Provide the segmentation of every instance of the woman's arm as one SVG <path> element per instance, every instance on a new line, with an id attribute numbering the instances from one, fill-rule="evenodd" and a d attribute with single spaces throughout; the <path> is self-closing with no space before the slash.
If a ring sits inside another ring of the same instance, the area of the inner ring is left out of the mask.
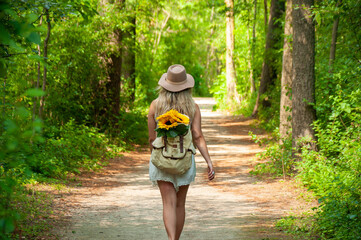
<path id="1" fill-rule="evenodd" d="M 149 138 L 150 150 L 152 153 L 153 146 L 152 148 L 152 143 L 156 138 L 156 134 L 155 130 L 156 126 L 155 115 L 155 101 L 153 101 L 150 106 L 148 114 L 148 128 Z"/>
<path id="2" fill-rule="evenodd" d="M 196 105 L 196 110 L 192 124 L 192 135 L 195 143 L 200 152 L 207 163 L 208 167 L 208 177 L 211 181 L 214 177 L 214 171 L 212 161 L 211 161 L 207 146 L 201 128 L 201 115 L 200 110 L 197 104 Z"/>

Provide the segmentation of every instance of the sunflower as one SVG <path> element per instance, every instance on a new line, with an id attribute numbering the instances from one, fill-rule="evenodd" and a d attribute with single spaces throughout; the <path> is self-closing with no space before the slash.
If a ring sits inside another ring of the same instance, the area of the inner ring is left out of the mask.
<path id="1" fill-rule="evenodd" d="M 159 128 L 169 130 L 169 129 L 177 126 L 178 124 L 177 122 L 173 122 L 173 123 L 170 121 L 163 122 L 159 121 L 158 124 L 158 126 Z"/>
<path id="2" fill-rule="evenodd" d="M 189 124 L 189 119 L 188 117 L 184 115 L 179 113 L 177 110 L 172 109 L 170 110 L 164 114 L 163 114 L 158 117 L 157 116 L 158 124 L 158 128 L 163 129 L 169 130 L 171 128 L 177 127 L 179 123 L 180 124 Z"/>
<path id="3" fill-rule="evenodd" d="M 177 121 L 180 122 L 178 123 L 189 124 L 189 118 L 187 116 L 182 114 L 175 110 L 173 111 L 175 112 L 173 112 L 176 118 L 177 118 L 181 121 Z"/>

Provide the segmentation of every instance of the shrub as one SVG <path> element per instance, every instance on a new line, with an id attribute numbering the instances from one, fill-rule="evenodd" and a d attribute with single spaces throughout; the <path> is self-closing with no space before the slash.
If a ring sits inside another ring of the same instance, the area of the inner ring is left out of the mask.
<path id="1" fill-rule="evenodd" d="M 269 174 L 276 177 L 290 175 L 292 171 L 293 162 L 292 155 L 292 143 L 291 138 L 287 138 L 283 139 L 280 138 L 278 128 L 273 132 L 271 141 L 265 142 L 251 132 L 248 134 L 251 135 L 253 140 L 261 146 L 268 142 L 267 146 L 264 152 L 257 154 L 257 158 L 261 160 L 266 160 L 265 162 L 257 164 L 254 168 L 250 173 L 256 175 L 265 174 Z"/>

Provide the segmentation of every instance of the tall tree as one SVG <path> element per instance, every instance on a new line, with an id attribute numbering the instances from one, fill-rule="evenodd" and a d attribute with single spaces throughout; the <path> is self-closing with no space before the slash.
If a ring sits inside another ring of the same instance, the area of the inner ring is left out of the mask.
<path id="1" fill-rule="evenodd" d="M 107 118 L 116 129 L 118 127 L 117 122 L 118 122 L 117 117 L 120 112 L 120 97 L 121 81 L 123 58 L 123 50 L 122 45 L 124 37 L 124 31 L 120 23 L 119 25 L 115 26 L 112 33 L 110 45 L 113 46 L 112 50 L 105 56 L 107 64 L 107 68 L 108 80 L 105 86 L 106 90 L 107 105 L 110 108 L 105 110 Z M 125 5 L 125 0 L 107 0 L 109 3 L 103 2 L 103 8 L 108 4 L 113 4 L 115 9 L 120 12 L 124 9 Z"/>
<path id="2" fill-rule="evenodd" d="M 254 116 L 257 114 L 260 102 L 260 98 L 267 90 L 270 85 L 274 84 L 277 77 L 276 67 L 275 64 L 279 56 L 276 52 L 278 47 L 277 43 L 281 41 L 282 37 L 282 25 L 280 19 L 284 10 L 284 6 L 285 4 L 284 0 L 272 0 L 271 3 L 269 19 L 268 24 L 268 29 L 266 38 L 266 42 L 264 55 L 264 59 L 262 69 L 260 85 L 255 106 L 252 115 Z M 269 101 L 265 100 L 261 103 L 264 107 L 269 106 Z"/>
<path id="3" fill-rule="evenodd" d="M 332 31 L 332 38 L 330 50 L 329 65 L 329 72 L 332 73 L 332 68 L 335 58 L 336 54 L 336 50 L 337 34 L 339 22 L 339 18 L 340 18 L 339 14 L 336 14 L 334 17 L 334 19 Z M 341 1 L 335 5 L 337 6 L 339 5 Z"/>
<path id="4" fill-rule="evenodd" d="M 282 70 L 281 85 L 280 108 L 280 123 L 279 130 L 281 138 L 286 138 L 291 134 L 290 129 L 291 131 L 292 103 L 291 97 L 292 81 L 292 53 L 291 49 L 292 33 L 292 0 L 287 0 L 286 5 L 287 3 L 285 21 L 284 38 L 283 53 Z"/>
<path id="5" fill-rule="evenodd" d="M 268 13 L 267 0 L 264 0 L 264 24 L 265 32 L 267 32 L 268 18 Z"/>
<path id="6" fill-rule="evenodd" d="M 292 55 L 293 59 L 292 78 L 292 144 L 295 148 L 299 147 L 298 142 L 299 138 L 309 138 L 314 141 L 316 140 L 315 133 L 311 125 L 316 118 L 315 108 L 311 105 L 315 103 L 315 32 L 314 19 L 312 12 L 313 0 L 294 0 L 294 7 L 292 15 L 293 31 L 293 48 Z M 312 149 L 316 149 L 316 143 L 311 143 L 310 145 Z"/>
<path id="7" fill-rule="evenodd" d="M 226 56 L 226 70 L 227 92 L 227 102 L 229 103 L 233 101 L 234 100 L 238 103 L 240 103 L 240 100 L 239 95 L 236 88 L 236 73 L 235 69 L 233 56 L 234 48 L 234 1 L 232 0 L 225 0 L 226 8 L 227 6 L 226 19 L 226 41 L 227 45 Z"/>
<path id="8" fill-rule="evenodd" d="M 122 44 L 122 48 L 123 56 L 121 69 L 122 73 L 122 79 L 128 83 L 127 86 L 129 89 L 130 98 L 132 104 L 135 99 L 135 80 L 136 76 L 135 65 L 136 37 L 136 17 L 137 16 L 133 15 L 128 18 L 128 28 L 124 32 L 124 40 Z M 122 83 L 121 90 L 126 91 L 124 88 L 124 83 Z"/>
<path id="9" fill-rule="evenodd" d="M 46 16 L 47 28 L 47 33 L 46 37 L 44 41 L 44 64 L 45 62 L 43 69 L 43 76 L 42 91 L 46 92 L 45 91 L 46 89 L 47 77 L 47 64 L 46 66 L 48 55 L 48 43 L 50 38 L 51 30 L 51 24 L 50 20 L 49 9 L 46 7 L 44 7 L 44 15 Z M 40 102 L 39 113 L 39 117 L 42 118 L 44 117 L 44 112 L 45 100 L 45 96 L 42 96 Z"/>
<path id="10" fill-rule="evenodd" d="M 256 27 L 257 7 L 257 0 L 254 0 L 254 11 L 253 18 L 252 35 L 252 39 L 250 39 L 249 26 L 249 20 L 248 18 L 247 31 L 247 35 L 248 41 L 250 46 L 249 51 L 250 58 L 248 60 L 248 67 L 250 72 L 249 76 L 251 88 L 251 94 L 253 94 L 256 90 L 253 71 L 254 63 L 255 46 L 256 38 Z"/>

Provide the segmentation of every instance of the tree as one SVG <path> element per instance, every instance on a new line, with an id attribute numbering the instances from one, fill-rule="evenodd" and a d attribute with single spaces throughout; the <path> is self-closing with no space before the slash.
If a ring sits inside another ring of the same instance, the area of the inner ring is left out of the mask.
<path id="1" fill-rule="evenodd" d="M 266 38 L 266 42 L 264 55 L 264 59 L 261 76 L 260 85 L 255 106 L 252 114 L 253 116 L 257 115 L 258 110 L 260 102 L 260 97 L 265 94 L 267 90 L 270 85 L 274 84 L 277 77 L 276 63 L 279 55 L 276 52 L 278 47 L 277 43 L 281 40 L 282 30 L 282 25 L 280 19 L 284 10 L 284 0 L 271 0 L 270 14 L 268 24 L 268 29 Z M 266 107 L 270 105 L 268 100 L 262 101 L 262 105 Z"/>
<path id="2" fill-rule="evenodd" d="M 129 89 L 129 93 L 132 104 L 135 99 L 135 90 L 136 84 L 135 86 L 136 72 L 135 66 L 136 64 L 135 60 L 136 42 L 136 18 L 135 14 L 128 18 L 128 28 L 124 32 L 124 36 L 122 46 L 122 50 L 123 56 L 121 70 L 122 74 L 121 91 L 126 91 L 123 81 L 127 81 L 127 86 Z"/>
<path id="3" fill-rule="evenodd" d="M 46 92 L 45 91 L 46 89 L 47 73 L 47 66 L 46 66 L 48 55 L 48 43 L 50 38 L 51 30 L 51 25 L 49 13 L 49 9 L 45 7 L 44 8 L 44 13 L 46 17 L 47 30 L 47 34 L 45 39 L 44 42 L 44 59 L 45 63 L 43 68 L 43 76 L 42 91 Z M 44 111 L 45 100 L 45 96 L 43 95 L 41 98 L 40 102 L 39 113 L 39 117 L 41 118 L 45 117 L 42 115 L 44 115 L 43 111 Z"/>
<path id="4" fill-rule="evenodd" d="M 294 8 L 292 13 L 293 33 L 293 47 L 292 56 L 293 60 L 292 77 L 292 146 L 298 148 L 299 146 L 299 138 L 308 138 L 313 141 L 316 141 L 315 133 L 312 127 L 312 123 L 316 120 L 316 113 L 314 107 L 312 106 L 315 102 L 315 32 L 314 19 L 311 11 L 314 1 L 312 0 L 294 0 Z M 312 149 L 316 150 L 316 145 L 314 142 L 309 144 Z"/>
<path id="5" fill-rule="evenodd" d="M 287 4 L 285 20 L 284 38 L 283 53 L 282 69 L 281 86 L 280 109 L 280 123 L 279 130 L 281 138 L 285 138 L 290 135 L 292 111 L 292 102 L 291 98 L 292 80 L 292 53 L 291 49 L 292 33 L 292 0 L 287 0 Z"/>
<path id="6" fill-rule="evenodd" d="M 332 66 L 334 62 L 336 54 L 336 50 L 337 34 L 339 22 L 339 18 L 340 18 L 339 14 L 336 14 L 334 17 L 334 19 L 332 31 L 332 40 L 330 49 L 329 66 L 329 72 L 332 73 Z M 339 4 L 338 2 L 336 6 L 340 5 Z"/>
<path id="7" fill-rule="evenodd" d="M 226 59 L 226 70 L 227 92 L 227 102 L 229 103 L 233 101 L 234 100 L 238 103 L 240 102 L 239 95 L 236 88 L 236 73 L 235 69 L 233 56 L 234 48 L 234 4 L 233 0 L 225 0 L 226 8 L 227 6 L 226 19 L 226 40 L 227 44 Z"/>
<path id="8" fill-rule="evenodd" d="M 250 34 L 248 29 L 247 30 L 247 39 L 249 43 L 250 47 L 249 48 L 249 53 L 250 57 L 248 60 L 248 67 L 250 72 L 249 76 L 251 88 L 251 94 L 253 94 L 256 90 L 254 78 L 254 74 L 253 70 L 254 64 L 255 46 L 256 42 L 256 29 L 257 9 L 257 0 L 254 0 L 254 14 L 253 18 L 252 35 L 252 39 L 250 39 Z M 248 22 L 247 27 L 249 29 L 249 20 Z"/>

